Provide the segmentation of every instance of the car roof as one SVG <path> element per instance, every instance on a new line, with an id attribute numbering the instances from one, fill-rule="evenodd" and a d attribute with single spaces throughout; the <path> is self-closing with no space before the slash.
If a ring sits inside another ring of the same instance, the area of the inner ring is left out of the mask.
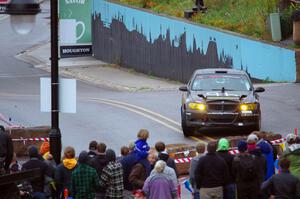
<path id="1" fill-rule="evenodd" d="M 195 75 L 202 74 L 214 74 L 218 73 L 223 74 L 238 74 L 243 75 L 248 74 L 245 71 L 236 69 L 220 68 L 212 68 L 208 69 L 197 69 L 194 73 Z"/>

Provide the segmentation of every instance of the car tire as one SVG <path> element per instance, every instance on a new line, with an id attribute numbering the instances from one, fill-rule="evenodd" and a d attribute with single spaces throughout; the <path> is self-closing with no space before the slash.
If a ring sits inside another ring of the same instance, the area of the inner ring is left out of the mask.
<path id="1" fill-rule="evenodd" d="M 181 115 L 181 125 L 184 136 L 187 137 L 192 136 L 194 134 L 195 128 L 191 127 L 188 127 L 186 121 L 186 116 L 185 112 L 181 111 L 182 112 Z"/>

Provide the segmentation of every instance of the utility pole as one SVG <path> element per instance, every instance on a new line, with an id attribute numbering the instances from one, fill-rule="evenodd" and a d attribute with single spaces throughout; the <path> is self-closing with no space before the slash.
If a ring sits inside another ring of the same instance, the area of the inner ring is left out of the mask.
<path id="1" fill-rule="evenodd" d="M 59 164 L 61 160 L 61 135 L 59 127 L 59 78 L 58 59 L 59 61 L 58 54 L 58 1 L 56 0 L 50 0 L 51 2 L 50 6 L 51 10 L 51 130 L 49 135 L 50 141 L 50 152 L 53 156 L 56 163 Z"/>

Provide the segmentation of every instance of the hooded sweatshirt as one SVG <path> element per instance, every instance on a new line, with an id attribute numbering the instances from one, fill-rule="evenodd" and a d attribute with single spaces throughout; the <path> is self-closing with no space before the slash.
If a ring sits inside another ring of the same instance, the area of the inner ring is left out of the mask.
<path id="1" fill-rule="evenodd" d="M 149 145 L 148 144 L 145 140 L 139 139 L 135 142 L 135 147 L 134 152 L 136 153 L 137 159 L 137 160 L 141 160 L 142 159 L 147 158 L 148 154 L 148 152 L 150 149 Z"/>
<path id="2" fill-rule="evenodd" d="M 233 184 L 234 182 L 234 178 L 231 171 L 232 169 L 232 164 L 234 157 L 233 155 L 228 153 L 229 147 L 229 141 L 227 139 L 223 138 L 219 140 L 217 150 L 217 155 L 223 159 L 224 159 L 228 167 L 229 171 L 229 175 L 228 182 L 229 184 Z"/>
<path id="3" fill-rule="evenodd" d="M 265 180 L 269 179 L 275 172 L 274 165 L 273 149 L 271 145 L 267 142 L 263 140 L 262 140 L 258 142 L 257 145 L 261 150 L 261 151 L 265 158 L 267 163 L 267 169 L 266 173 Z"/>
<path id="4" fill-rule="evenodd" d="M 59 164 L 56 170 L 54 179 L 57 184 L 57 186 L 59 194 L 62 194 L 64 189 L 67 188 L 69 191 L 71 187 L 71 176 L 72 172 L 77 166 L 77 160 L 73 158 L 74 159 L 65 159 L 64 158 L 63 163 Z"/>
<path id="5" fill-rule="evenodd" d="M 103 168 L 108 164 L 108 160 L 105 154 L 99 154 L 97 155 L 89 161 L 89 165 L 94 168 L 95 168 L 99 177 L 101 176 Z M 105 193 L 105 189 L 101 187 L 96 187 L 96 193 Z"/>

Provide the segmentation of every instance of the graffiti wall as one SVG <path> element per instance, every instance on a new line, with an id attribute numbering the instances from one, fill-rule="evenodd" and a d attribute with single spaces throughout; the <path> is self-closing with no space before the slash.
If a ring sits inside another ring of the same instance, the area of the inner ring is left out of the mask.
<path id="1" fill-rule="evenodd" d="M 185 21 L 158 15 L 148 12 L 101 0 L 94 1 L 92 19 L 93 52 L 96 58 L 107 62 L 120 64 L 125 67 L 129 67 L 144 73 L 181 81 L 186 82 L 195 69 L 206 68 L 217 68 L 221 67 L 247 70 L 253 78 L 262 80 L 285 81 L 292 82 L 296 81 L 296 65 L 295 52 L 292 50 L 252 40 L 191 23 Z"/>

